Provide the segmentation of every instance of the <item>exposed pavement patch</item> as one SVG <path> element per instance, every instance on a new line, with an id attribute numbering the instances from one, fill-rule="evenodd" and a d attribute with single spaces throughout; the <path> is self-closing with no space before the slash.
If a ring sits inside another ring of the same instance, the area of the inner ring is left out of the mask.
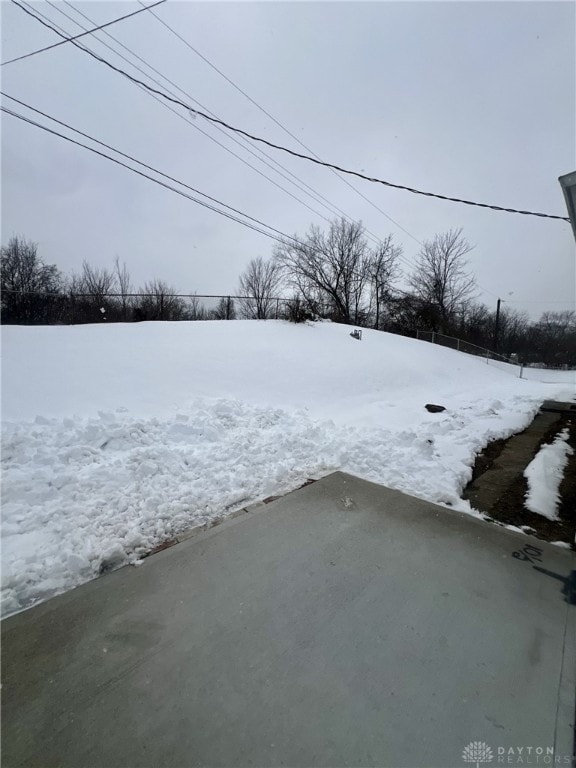
<path id="1" fill-rule="evenodd" d="M 551 521 L 541 515 L 530 512 L 524 505 L 527 488 L 527 483 L 523 473 L 543 444 L 552 442 L 558 433 L 565 428 L 569 430 L 568 444 L 576 448 L 576 416 L 571 403 L 558 403 L 547 401 L 528 428 L 508 439 L 494 441 L 478 456 L 474 467 L 472 480 L 463 492 L 463 497 L 469 500 L 472 507 L 485 514 L 488 520 L 505 525 L 512 525 L 524 529 L 526 533 L 548 541 L 559 541 L 574 545 L 576 533 L 576 451 L 569 459 L 560 488 L 561 501 L 558 512 L 559 521 Z"/>

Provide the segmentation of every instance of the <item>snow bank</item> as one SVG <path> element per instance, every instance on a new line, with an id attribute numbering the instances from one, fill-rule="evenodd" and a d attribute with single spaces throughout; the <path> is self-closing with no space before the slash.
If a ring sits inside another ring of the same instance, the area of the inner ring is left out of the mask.
<path id="1" fill-rule="evenodd" d="M 525 505 L 529 511 L 542 515 L 552 521 L 558 520 L 557 509 L 560 501 L 559 490 L 568 461 L 568 457 L 573 454 L 573 450 L 567 443 L 569 436 L 568 428 L 561 431 L 552 443 L 543 445 L 536 456 L 526 468 L 524 472 L 528 485 L 528 490 L 526 494 Z"/>
<path id="2" fill-rule="evenodd" d="M 210 521 L 259 498 L 290 489 L 309 477 L 340 469 L 436 502 L 474 513 L 458 495 L 470 477 L 475 456 L 491 438 L 506 437 L 529 423 L 543 398 L 572 396 L 565 386 L 523 381 L 466 355 L 418 341 L 366 330 L 361 341 L 349 338 L 350 327 L 324 323 L 296 326 L 281 322 L 215 321 L 191 323 L 157 323 L 39 328 L 3 327 L 3 515 L 2 538 L 3 611 L 8 614 L 93 578 L 102 571 L 136 560 L 153 546 L 187 528 Z M 431 415 L 423 407 L 430 401 L 447 406 L 446 412 Z"/>

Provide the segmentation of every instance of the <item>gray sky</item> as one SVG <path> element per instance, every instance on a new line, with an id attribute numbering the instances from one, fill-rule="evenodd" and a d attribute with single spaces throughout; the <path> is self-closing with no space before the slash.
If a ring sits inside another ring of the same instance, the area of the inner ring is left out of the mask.
<path id="1" fill-rule="evenodd" d="M 169 1 L 154 11 L 324 160 L 398 183 L 442 194 L 510 207 L 567 215 L 557 177 L 576 168 L 575 4 L 571 2 L 481 2 L 199 3 Z M 16 233 L 38 242 L 43 259 L 66 271 L 80 269 L 82 261 L 111 266 L 116 255 L 126 262 L 136 285 L 159 276 L 183 292 L 224 293 L 235 291 L 239 274 L 253 256 L 270 256 L 274 244 L 266 238 L 86 152 L 7 116 L 2 117 L 2 243 Z M 285 232 L 303 234 L 312 222 L 324 226 L 331 213 L 264 165 L 201 118 L 179 117 L 122 77 L 68 44 L 2 68 L 2 90 Z M 576 290 L 574 241 L 568 223 L 471 208 L 350 179 L 368 202 L 329 171 L 269 149 L 266 153 L 380 238 L 391 232 L 404 249 L 404 271 L 416 260 L 420 242 L 452 227 L 461 227 L 474 248 L 469 262 L 480 286 L 478 298 L 493 306 L 498 295 L 536 318 L 542 311 L 574 308 Z M 302 148 L 146 11 L 107 30 L 209 110 L 231 124 L 297 150 Z M 58 37 L 6 0 L 2 2 L 2 61 L 58 41 Z M 78 8 L 98 25 L 139 8 L 136 2 L 33 3 L 34 7 L 72 34 L 83 30 L 56 9 L 87 25 L 73 8 Z M 199 132 L 204 130 L 319 212 L 312 212 Z M 101 33 L 82 40 L 101 55 L 135 75 L 143 77 L 95 39 L 118 44 Z M 29 114 L 5 100 L 4 105 Z"/>

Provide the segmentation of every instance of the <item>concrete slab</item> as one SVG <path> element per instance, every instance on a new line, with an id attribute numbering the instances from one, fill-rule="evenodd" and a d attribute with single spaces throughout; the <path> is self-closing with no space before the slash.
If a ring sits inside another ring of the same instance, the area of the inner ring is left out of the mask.
<path id="1" fill-rule="evenodd" d="M 150 557 L 140 567 L 122 569 L 2 622 L 3 690 L 2 765 L 98 767 L 161 766 L 466 766 L 461 753 L 470 742 L 483 741 L 492 749 L 493 764 L 526 765 L 526 748 L 543 749 L 538 765 L 571 764 L 576 652 L 574 606 L 570 602 L 575 554 L 337 472 L 281 499 Z"/>

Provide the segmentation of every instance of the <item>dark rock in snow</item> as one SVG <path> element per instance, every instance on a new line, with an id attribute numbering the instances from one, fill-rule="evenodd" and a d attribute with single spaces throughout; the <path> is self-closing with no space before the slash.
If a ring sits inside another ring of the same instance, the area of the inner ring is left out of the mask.
<path id="1" fill-rule="evenodd" d="M 433 413 L 437 413 L 447 410 L 444 406 L 432 404 L 426 404 L 425 407 L 428 411 Z"/>

